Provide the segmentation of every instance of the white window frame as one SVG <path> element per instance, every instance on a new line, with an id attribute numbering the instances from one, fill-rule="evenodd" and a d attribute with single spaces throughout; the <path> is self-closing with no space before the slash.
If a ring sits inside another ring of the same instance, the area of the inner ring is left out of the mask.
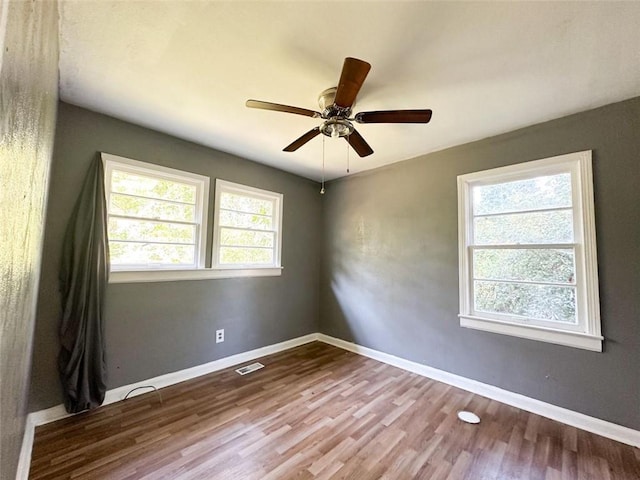
<path id="1" fill-rule="evenodd" d="M 464 327 L 596 351 L 602 351 L 597 262 L 593 189 L 592 151 L 582 151 L 534 161 L 457 176 L 458 192 L 459 262 L 460 324 Z M 474 311 L 472 262 L 473 242 L 473 186 L 502 183 L 570 172 L 572 185 L 572 201 L 574 236 L 574 244 L 562 244 L 562 248 L 574 248 L 576 273 L 576 316 L 578 325 L 565 328 L 531 323 L 522 323 L 522 318 L 509 320 L 509 315 L 491 314 Z"/>
<path id="2" fill-rule="evenodd" d="M 214 214 L 214 227 L 212 251 L 212 268 L 220 270 L 235 271 L 244 271 L 250 273 L 260 273 L 263 275 L 280 275 L 282 267 L 281 262 L 282 240 L 283 194 L 240 184 L 216 178 L 215 189 Z M 219 220 L 220 214 L 220 200 L 223 193 L 230 193 L 272 201 L 274 205 L 273 214 L 274 250 L 274 259 L 273 263 L 268 265 L 256 264 L 237 265 L 219 264 L 220 231 L 222 227 Z"/>
<path id="3" fill-rule="evenodd" d="M 205 265 L 207 230 L 209 189 L 209 177 L 197 174 L 118 156 L 102 152 L 101 156 L 104 164 L 105 180 L 105 194 L 107 205 L 107 211 L 109 211 L 111 188 L 111 179 L 113 170 L 123 171 L 128 173 L 143 175 L 149 177 L 169 180 L 191 185 L 196 188 L 195 221 L 196 235 L 195 256 L 193 265 L 187 266 L 183 265 L 175 266 L 164 264 L 151 264 L 145 267 L 124 265 L 110 266 L 110 274 L 114 281 L 125 279 L 133 275 L 126 275 L 135 272 L 134 276 L 138 281 L 157 280 L 162 273 L 168 271 L 179 271 L 203 269 Z"/>

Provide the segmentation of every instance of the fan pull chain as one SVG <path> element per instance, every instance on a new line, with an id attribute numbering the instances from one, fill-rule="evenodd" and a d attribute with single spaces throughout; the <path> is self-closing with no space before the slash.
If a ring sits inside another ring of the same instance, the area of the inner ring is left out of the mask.
<path id="1" fill-rule="evenodd" d="M 324 186 L 325 182 L 325 137 L 323 134 L 322 139 L 322 182 L 321 187 L 320 194 L 323 195 L 325 194 L 325 190 Z"/>
<path id="2" fill-rule="evenodd" d="M 347 135 L 347 173 L 350 173 L 350 165 L 349 161 L 350 161 L 349 155 L 350 147 L 350 135 L 351 134 Z"/>

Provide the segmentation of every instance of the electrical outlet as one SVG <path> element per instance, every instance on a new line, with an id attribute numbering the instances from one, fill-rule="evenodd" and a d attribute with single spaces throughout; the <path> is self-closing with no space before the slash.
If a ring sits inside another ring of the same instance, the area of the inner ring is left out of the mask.
<path id="1" fill-rule="evenodd" d="M 216 343 L 220 343 L 224 342 L 224 329 L 218 329 L 220 330 L 216 330 Z"/>

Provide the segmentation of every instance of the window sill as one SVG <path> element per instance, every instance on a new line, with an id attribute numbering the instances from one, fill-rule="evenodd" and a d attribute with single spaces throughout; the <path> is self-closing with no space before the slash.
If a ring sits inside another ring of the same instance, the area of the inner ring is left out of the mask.
<path id="1" fill-rule="evenodd" d="M 603 336 L 601 336 L 577 332 L 557 330 L 538 326 L 507 323 L 495 320 L 460 314 L 460 325 L 464 327 L 523 338 L 535 340 L 594 351 L 601 352 Z"/>
<path id="2" fill-rule="evenodd" d="M 161 282 L 191 280 L 197 280 L 250 277 L 257 277 L 280 276 L 282 271 L 281 267 L 276 268 L 229 269 L 213 269 L 209 268 L 185 270 L 175 270 L 111 271 L 109 277 L 109 283 L 129 283 L 152 282 Z"/>

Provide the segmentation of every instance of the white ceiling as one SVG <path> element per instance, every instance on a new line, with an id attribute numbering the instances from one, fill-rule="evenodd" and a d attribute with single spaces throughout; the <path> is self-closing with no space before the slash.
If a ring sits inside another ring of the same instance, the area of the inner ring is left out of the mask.
<path id="1" fill-rule="evenodd" d="M 317 180 L 321 178 L 323 136 L 319 136 L 294 153 L 281 152 L 286 145 L 321 122 L 309 117 L 245 108 L 245 101 L 250 98 L 318 110 L 317 97 L 322 90 L 336 86 L 345 56 L 353 56 L 372 63 L 372 69 L 360 93 L 354 111 L 430 108 L 435 112 L 429 125 L 355 125 L 376 153 L 363 159 L 350 152 L 351 173 L 357 172 L 640 95 L 640 2 L 555 3 L 377 2 L 303 1 L 287 2 L 103 1 L 61 1 L 61 98 L 65 101 Z M 327 179 L 346 175 L 346 141 L 326 139 Z"/>

